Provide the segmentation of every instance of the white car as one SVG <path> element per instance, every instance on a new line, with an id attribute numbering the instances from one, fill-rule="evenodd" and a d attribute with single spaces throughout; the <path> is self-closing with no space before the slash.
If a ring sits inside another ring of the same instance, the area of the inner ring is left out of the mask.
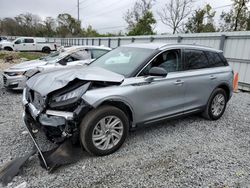
<path id="1" fill-rule="evenodd" d="M 8 41 L 2 41 L 0 44 L 0 49 L 10 51 L 39 51 L 47 53 L 50 53 L 51 51 L 55 51 L 57 48 L 58 47 L 56 43 L 52 43 L 45 40 L 47 39 L 43 38 L 25 37 L 21 37 L 16 39 L 12 42 Z"/>
<path id="2" fill-rule="evenodd" d="M 16 90 L 21 90 L 25 87 L 26 82 L 30 77 L 39 72 L 49 71 L 51 70 L 68 68 L 77 65 L 83 65 L 98 58 L 111 50 L 111 48 L 99 46 L 75 46 L 73 47 L 65 48 L 62 52 L 56 51 L 45 57 L 36 60 L 28 61 L 21 63 L 9 68 L 4 71 L 3 76 L 4 86 L 9 89 Z"/>

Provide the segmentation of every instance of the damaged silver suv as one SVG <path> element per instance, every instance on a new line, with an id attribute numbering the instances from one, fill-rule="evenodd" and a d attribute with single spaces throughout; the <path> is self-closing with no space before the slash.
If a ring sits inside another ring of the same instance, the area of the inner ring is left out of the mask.
<path id="1" fill-rule="evenodd" d="M 116 151 L 124 142 L 129 130 L 141 125 L 151 124 L 166 119 L 175 118 L 194 113 L 201 113 L 206 119 L 217 120 L 223 115 L 227 104 L 232 95 L 233 71 L 220 51 L 205 47 L 193 45 L 147 43 L 149 44 L 130 44 L 119 47 L 99 58 L 84 68 L 74 68 L 37 74 L 29 80 L 23 94 L 23 103 L 25 110 L 24 120 L 31 133 L 40 130 L 44 132 L 48 139 L 54 142 L 62 142 L 68 138 L 79 140 L 85 149 L 90 153 L 96 155 L 106 155 Z"/>

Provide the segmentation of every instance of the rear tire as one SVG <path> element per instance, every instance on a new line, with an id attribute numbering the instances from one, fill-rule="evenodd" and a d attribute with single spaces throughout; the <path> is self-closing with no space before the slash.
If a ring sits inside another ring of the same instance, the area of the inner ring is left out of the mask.
<path id="1" fill-rule="evenodd" d="M 90 154 L 99 156 L 108 155 L 114 152 L 119 149 L 124 142 L 128 134 L 129 127 L 129 123 L 128 118 L 123 111 L 115 107 L 111 106 L 102 106 L 98 108 L 91 111 L 84 117 L 80 126 L 80 139 L 83 146 Z"/>
<path id="2" fill-rule="evenodd" d="M 209 120 L 216 120 L 220 118 L 223 115 L 226 108 L 227 102 L 227 96 L 225 90 L 224 90 L 220 88 L 216 88 L 212 93 L 209 99 L 205 109 L 203 113 L 202 114 L 203 117 Z"/>
<path id="3" fill-rule="evenodd" d="M 44 47 L 42 50 L 42 52 L 46 53 L 50 53 L 51 51 L 52 50 L 48 47 Z"/>

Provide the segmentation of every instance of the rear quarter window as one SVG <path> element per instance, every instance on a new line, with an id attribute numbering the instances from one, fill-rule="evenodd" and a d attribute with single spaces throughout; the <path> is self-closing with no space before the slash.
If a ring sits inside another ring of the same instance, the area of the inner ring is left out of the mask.
<path id="1" fill-rule="evenodd" d="M 25 40 L 24 38 L 24 43 L 34 43 L 34 39 L 30 39 L 26 38 Z"/>
<path id="2" fill-rule="evenodd" d="M 201 50 L 186 49 L 184 53 L 185 55 L 185 69 L 188 70 L 198 69 L 207 68 L 209 67 L 209 62 L 207 57 L 205 53 Z"/>
<path id="3" fill-rule="evenodd" d="M 222 59 L 221 56 L 223 56 L 222 54 L 220 55 L 219 53 L 207 51 L 206 53 L 208 57 L 209 61 L 209 67 L 218 67 L 225 66 L 227 62 L 226 59 Z"/>

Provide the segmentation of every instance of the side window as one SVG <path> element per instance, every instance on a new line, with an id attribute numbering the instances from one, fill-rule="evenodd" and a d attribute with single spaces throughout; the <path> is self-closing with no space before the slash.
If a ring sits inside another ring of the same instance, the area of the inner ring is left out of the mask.
<path id="1" fill-rule="evenodd" d="M 24 38 L 24 43 L 34 43 L 34 39 L 30 39 L 26 38 L 25 40 Z"/>
<path id="2" fill-rule="evenodd" d="M 81 50 L 76 52 L 75 52 L 70 55 L 71 57 L 72 59 L 73 57 L 73 61 L 82 60 L 84 60 L 91 59 L 91 55 L 89 51 L 87 50 Z"/>
<path id="3" fill-rule="evenodd" d="M 209 52 L 209 51 L 205 53 L 207 54 L 209 61 L 209 67 L 218 67 L 225 66 L 224 62 L 223 61 L 219 55 L 220 54 L 213 52 Z"/>
<path id="4" fill-rule="evenodd" d="M 96 59 L 100 57 L 109 51 L 105 50 L 95 49 L 91 49 L 92 55 L 92 59 Z"/>
<path id="5" fill-rule="evenodd" d="M 229 66 L 227 59 L 224 57 L 223 53 L 218 53 L 219 57 L 222 59 L 224 66 Z"/>
<path id="6" fill-rule="evenodd" d="M 165 69 L 168 73 L 173 72 L 179 71 L 182 69 L 181 64 L 181 50 L 179 49 L 175 49 L 177 50 L 169 50 L 164 52 L 159 55 L 154 59 L 153 60 L 150 64 L 145 67 L 139 75 L 140 76 L 145 76 L 149 74 L 149 70 L 153 67 L 160 67 Z"/>
<path id="7" fill-rule="evenodd" d="M 15 44 L 19 44 L 24 43 L 24 39 L 19 39 L 15 41 Z"/>
<path id="8" fill-rule="evenodd" d="M 187 70 L 198 69 L 207 68 L 209 67 L 209 63 L 206 55 L 203 51 L 199 50 L 185 50 L 185 69 Z"/>

